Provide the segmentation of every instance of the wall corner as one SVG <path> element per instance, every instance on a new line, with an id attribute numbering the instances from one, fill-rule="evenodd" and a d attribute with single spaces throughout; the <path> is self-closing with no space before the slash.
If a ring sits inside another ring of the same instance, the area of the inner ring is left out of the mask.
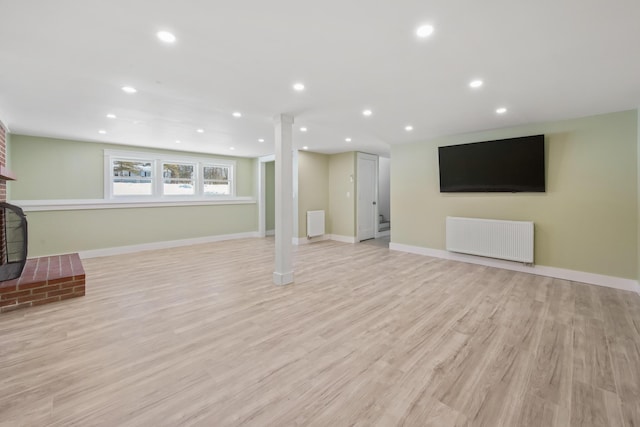
<path id="1" fill-rule="evenodd" d="M 637 271 L 636 278 L 638 283 L 640 283 L 640 106 L 636 110 L 637 114 L 636 131 L 637 144 L 636 147 L 636 153 L 637 157 L 636 166 L 637 192 L 637 208 L 636 212 L 637 220 L 637 242 L 636 257 Z M 640 284 L 636 286 L 638 294 L 640 294 Z"/>

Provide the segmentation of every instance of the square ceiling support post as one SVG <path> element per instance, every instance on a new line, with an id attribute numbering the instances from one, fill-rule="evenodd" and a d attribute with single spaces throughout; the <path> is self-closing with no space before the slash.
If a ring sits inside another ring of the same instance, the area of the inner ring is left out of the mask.
<path id="1" fill-rule="evenodd" d="M 293 282 L 292 251 L 293 223 L 293 177 L 292 154 L 292 128 L 294 121 L 292 116 L 282 114 L 274 117 L 275 135 L 275 253 L 275 270 L 273 274 L 273 282 L 277 285 L 285 285 Z"/>

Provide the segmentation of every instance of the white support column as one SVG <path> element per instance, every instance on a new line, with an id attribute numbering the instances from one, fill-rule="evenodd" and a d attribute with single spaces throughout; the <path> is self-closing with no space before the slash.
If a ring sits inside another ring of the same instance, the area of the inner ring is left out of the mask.
<path id="1" fill-rule="evenodd" d="M 274 117 L 275 133 L 275 247 L 276 254 L 275 259 L 275 270 L 273 274 L 273 280 L 276 285 L 285 285 L 293 282 L 292 251 L 293 223 L 293 177 L 292 154 L 292 126 L 294 121 L 292 116 L 282 114 Z"/>

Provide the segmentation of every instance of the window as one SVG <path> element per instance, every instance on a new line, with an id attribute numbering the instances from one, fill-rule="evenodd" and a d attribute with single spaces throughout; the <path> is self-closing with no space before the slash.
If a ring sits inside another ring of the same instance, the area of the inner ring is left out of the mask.
<path id="1" fill-rule="evenodd" d="M 177 200 L 209 200 L 221 197 L 235 197 L 235 161 L 218 159 L 189 157 L 121 151 L 105 150 L 105 198 L 110 199 L 118 198 L 133 200 L 166 201 Z"/>
<path id="2" fill-rule="evenodd" d="M 113 181 L 113 186 L 112 195 L 117 196 L 144 195 L 153 195 L 153 189 L 152 166 L 152 161 L 120 160 L 112 160 L 111 166 Z"/>
<path id="3" fill-rule="evenodd" d="M 168 163 L 163 163 L 163 195 L 194 195 L 196 190 L 195 187 L 195 175 L 196 165 L 192 164 Z"/>
<path id="4" fill-rule="evenodd" d="M 205 165 L 203 168 L 203 181 L 204 185 L 203 192 L 206 195 L 230 195 L 232 187 L 230 176 L 230 166 L 212 165 Z"/>

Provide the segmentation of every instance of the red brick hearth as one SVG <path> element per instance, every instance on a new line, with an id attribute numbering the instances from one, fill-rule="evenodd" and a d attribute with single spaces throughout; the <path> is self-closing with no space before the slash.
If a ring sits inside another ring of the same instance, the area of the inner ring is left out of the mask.
<path id="1" fill-rule="evenodd" d="M 40 305 L 85 295 L 85 273 L 78 253 L 56 256 L 28 259 L 22 274 L 20 278 L 0 283 L 0 313 L 28 307 Z"/>

